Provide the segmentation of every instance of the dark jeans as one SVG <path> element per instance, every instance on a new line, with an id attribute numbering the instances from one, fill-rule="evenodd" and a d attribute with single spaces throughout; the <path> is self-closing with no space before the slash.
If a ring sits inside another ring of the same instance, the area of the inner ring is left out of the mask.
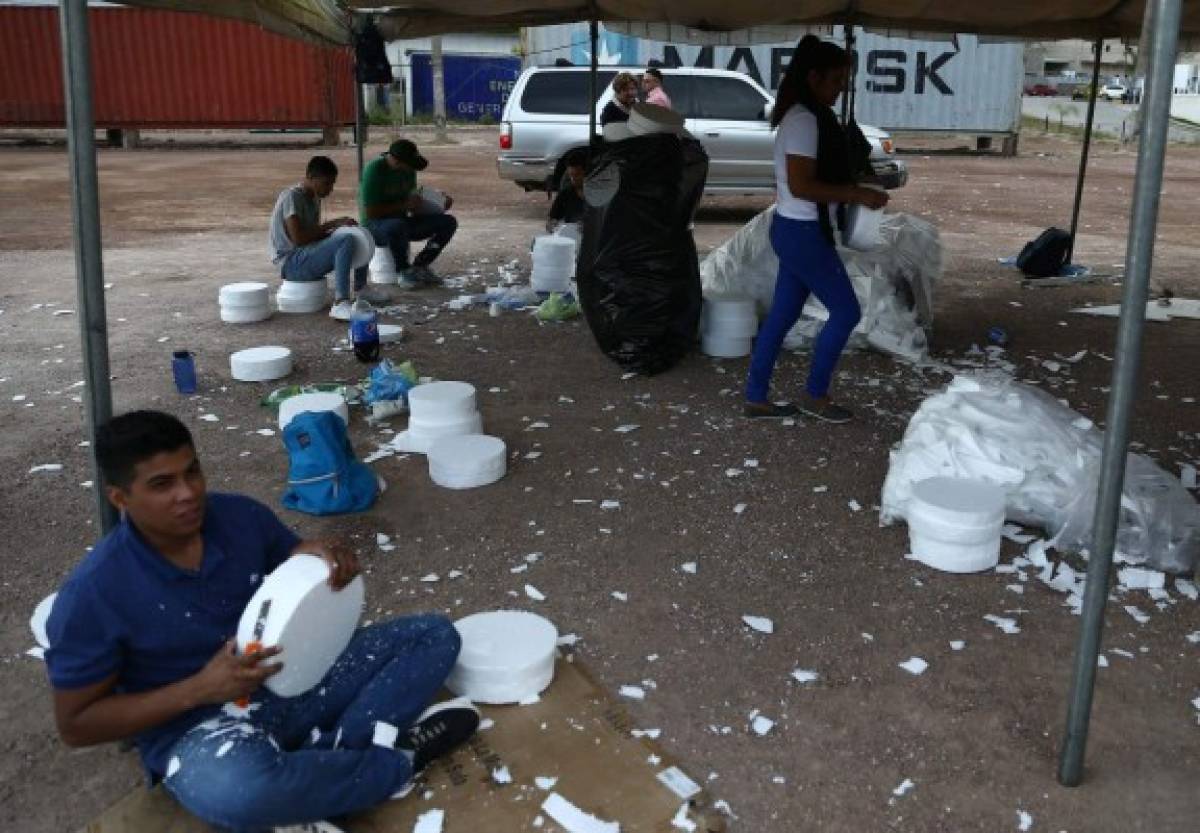
<path id="1" fill-rule="evenodd" d="M 293 698 L 279 698 L 264 688 L 255 694 L 244 718 L 227 712 L 192 729 L 171 747 L 171 764 L 164 785 L 185 808 L 209 823 L 239 831 L 256 831 L 283 825 L 311 822 L 363 810 L 388 799 L 412 778 L 411 762 L 401 751 L 373 744 L 374 723 L 381 720 L 405 731 L 434 698 L 455 663 L 461 642 L 453 623 L 439 616 L 428 615 L 400 618 L 360 629 L 322 682 L 308 692 Z"/>
<path id="2" fill-rule="evenodd" d="M 458 227 L 457 219 L 449 214 L 428 215 L 419 215 L 403 218 L 391 218 L 365 221 L 364 225 L 372 234 L 377 245 L 386 245 L 391 249 L 397 270 L 409 268 L 409 245 L 411 241 L 429 240 L 412 265 L 427 266 L 433 262 L 453 237 Z"/>

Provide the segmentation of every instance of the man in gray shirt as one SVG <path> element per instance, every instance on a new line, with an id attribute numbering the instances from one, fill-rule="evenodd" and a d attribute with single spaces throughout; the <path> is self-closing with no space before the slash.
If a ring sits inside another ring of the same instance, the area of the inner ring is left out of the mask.
<path id="1" fill-rule="evenodd" d="M 328 156 L 314 156 L 309 161 L 303 181 L 281 191 L 271 216 L 269 232 L 269 244 L 272 263 L 279 267 L 284 280 L 303 282 L 322 280 L 332 270 L 335 276 L 335 299 L 329 315 L 337 320 L 349 320 L 352 311 L 350 277 L 354 252 L 354 239 L 350 236 L 331 236 L 338 227 L 358 224 L 353 218 L 344 217 L 320 223 L 321 201 L 332 192 L 338 173 L 337 165 Z M 354 291 L 357 297 L 372 302 L 385 302 L 389 297 L 366 287 L 368 267 L 354 269 Z"/>

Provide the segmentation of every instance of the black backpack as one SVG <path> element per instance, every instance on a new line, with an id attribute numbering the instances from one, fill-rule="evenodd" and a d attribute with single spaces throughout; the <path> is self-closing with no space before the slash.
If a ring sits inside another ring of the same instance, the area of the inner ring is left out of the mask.
<path id="1" fill-rule="evenodd" d="M 1051 227 L 1042 232 L 1036 239 L 1026 244 L 1016 259 L 1016 266 L 1027 276 L 1038 278 L 1057 276 L 1066 264 L 1072 238 L 1068 232 L 1056 227 Z"/>

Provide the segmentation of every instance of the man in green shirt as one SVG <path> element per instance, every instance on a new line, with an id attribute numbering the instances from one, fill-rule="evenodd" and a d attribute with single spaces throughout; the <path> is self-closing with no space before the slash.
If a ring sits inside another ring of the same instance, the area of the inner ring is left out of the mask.
<path id="1" fill-rule="evenodd" d="M 386 153 L 369 163 L 364 169 L 359 192 L 362 224 L 372 233 L 377 245 L 387 245 L 392 252 L 402 287 L 411 288 L 421 285 L 437 285 L 442 281 L 429 267 L 456 232 L 457 220 L 446 212 L 454 201 L 447 195 L 436 198 L 442 205 L 432 204 L 417 186 L 417 173 L 429 165 L 412 141 L 402 139 L 393 142 Z M 411 240 L 427 240 L 426 245 L 410 264 L 409 245 Z"/>

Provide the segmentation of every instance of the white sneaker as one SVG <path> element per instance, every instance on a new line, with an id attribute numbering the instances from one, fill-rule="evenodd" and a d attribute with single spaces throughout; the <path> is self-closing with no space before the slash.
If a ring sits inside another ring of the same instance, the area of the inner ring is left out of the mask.
<path id="1" fill-rule="evenodd" d="M 341 321 L 350 321 L 352 317 L 353 303 L 348 300 L 342 300 L 334 303 L 331 307 L 329 312 L 329 316 L 334 319 Z"/>
<path id="2" fill-rule="evenodd" d="M 316 822 L 306 823 L 271 828 L 273 833 L 346 833 L 343 828 L 338 827 L 326 821 L 320 821 Z"/>
<path id="3" fill-rule="evenodd" d="M 369 286 L 357 291 L 357 298 L 363 299 L 372 304 L 386 304 L 390 302 L 391 296 L 385 290 Z"/>

